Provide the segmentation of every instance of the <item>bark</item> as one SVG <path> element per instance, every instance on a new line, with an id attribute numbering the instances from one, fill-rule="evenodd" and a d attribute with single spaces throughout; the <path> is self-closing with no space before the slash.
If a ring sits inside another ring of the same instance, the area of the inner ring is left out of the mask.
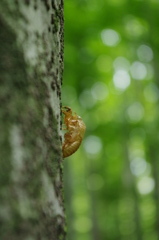
<path id="1" fill-rule="evenodd" d="M 65 217 L 63 203 L 62 159 L 61 146 L 60 100 L 63 66 L 63 0 L 1 0 L 0 7 L 0 117 L 0 225 L 0 239 L 7 240 L 43 239 L 50 240 L 65 239 Z"/>

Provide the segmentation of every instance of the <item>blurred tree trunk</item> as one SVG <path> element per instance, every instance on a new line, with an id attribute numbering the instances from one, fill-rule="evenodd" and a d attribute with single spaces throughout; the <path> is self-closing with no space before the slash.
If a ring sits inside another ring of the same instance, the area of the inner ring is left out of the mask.
<path id="1" fill-rule="evenodd" d="M 60 128 L 60 101 L 63 65 L 63 0 L 52 1 L 46 0 L 1 0 L 0 7 L 0 104 L 0 197 L 0 239 L 6 240 L 45 239 L 54 240 L 61 239 L 65 239 L 65 219 L 63 201 L 62 162 Z"/>

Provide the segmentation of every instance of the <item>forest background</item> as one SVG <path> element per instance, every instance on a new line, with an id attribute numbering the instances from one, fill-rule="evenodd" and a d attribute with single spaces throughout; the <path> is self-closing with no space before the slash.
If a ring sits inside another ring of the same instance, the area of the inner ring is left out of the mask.
<path id="1" fill-rule="evenodd" d="M 155 0 L 81 0 L 66 0 L 65 5 L 65 59 L 64 78 L 62 92 L 62 102 L 64 106 L 69 106 L 85 121 L 87 128 L 86 134 L 81 147 L 75 154 L 65 160 L 64 165 L 65 198 L 69 240 L 128 240 L 159 240 L 159 181 L 158 177 L 159 167 L 159 138 L 158 134 L 159 126 L 159 34 L 159 2 Z"/>

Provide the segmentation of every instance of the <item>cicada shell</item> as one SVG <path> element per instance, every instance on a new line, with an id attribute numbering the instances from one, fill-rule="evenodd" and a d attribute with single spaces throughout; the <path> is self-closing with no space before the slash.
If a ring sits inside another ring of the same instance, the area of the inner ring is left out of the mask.
<path id="1" fill-rule="evenodd" d="M 79 147 L 80 146 L 84 136 L 86 128 L 85 124 L 82 119 L 81 117 L 76 114 L 73 114 L 71 108 L 67 107 L 63 107 L 62 110 L 62 111 L 64 115 L 64 121 L 66 128 L 67 131 L 64 136 L 64 141 L 62 147 L 63 157 L 65 158 L 71 155 L 75 152 L 76 152 Z"/>

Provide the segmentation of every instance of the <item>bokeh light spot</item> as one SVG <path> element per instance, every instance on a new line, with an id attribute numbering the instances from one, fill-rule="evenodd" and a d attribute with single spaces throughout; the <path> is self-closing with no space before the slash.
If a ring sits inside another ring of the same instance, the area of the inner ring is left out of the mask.
<path id="1" fill-rule="evenodd" d="M 82 213 L 86 212 L 89 208 L 89 203 L 86 197 L 84 196 L 86 195 L 81 195 L 79 196 L 80 195 L 76 196 L 73 200 L 73 207 L 75 212 L 78 213 Z"/>
<path id="2" fill-rule="evenodd" d="M 144 62 L 148 62 L 152 61 L 153 57 L 153 52 L 151 48 L 149 46 L 145 45 L 140 45 L 138 49 L 137 50 L 137 54 L 139 58 L 139 60 Z"/>
<path id="3" fill-rule="evenodd" d="M 92 136 L 89 136 L 85 139 L 84 144 L 85 151 L 90 154 L 96 154 L 100 152 L 102 148 L 102 143 L 99 137 L 91 135 Z"/>
<path id="4" fill-rule="evenodd" d="M 102 42 L 106 45 L 112 47 L 116 46 L 120 41 L 120 37 L 118 33 L 115 31 L 111 29 L 104 29 L 101 33 Z"/>
<path id="5" fill-rule="evenodd" d="M 145 160 L 145 159 L 138 157 L 134 158 L 132 161 L 131 159 L 130 167 L 132 174 L 138 176 L 144 173 L 146 169 L 147 165 L 146 161 Z"/>
<path id="6" fill-rule="evenodd" d="M 137 122 L 141 120 L 143 118 L 144 114 L 144 109 L 142 105 L 138 102 L 136 102 L 134 103 L 128 107 L 127 111 L 128 117 L 131 122 Z"/>
<path id="7" fill-rule="evenodd" d="M 102 82 L 99 82 L 95 83 L 92 87 L 91 91 L 93 98 L 95 98 L 97 100 L 104 100 L 107 96 L 108 94 L 108 90 L 106 84 L 105 84 Z"/>
<path id="8" fill-rule="evenodd" d="M 135 39 L 139 38 L 142 35 L 148 32 L 148 27 L 147 22 L 142 19 L 140 19 L 132 15 L 128 15 L 124 18 L 126 34 L 132 39 L 130 40 Z"/>
<path id="9" fill-rule="evenodd" d="M 150 177 L 144 176 L 146 177 L 142 177 L 139 181 L 137 185 L 138 190 L 140 193 L 141 194 L 148 194 L 153 191 L 155 184 L 154 179 Z"/>
<path id="10" fill-rule="evenodd" d="M 130 84 L 130 77 L 127 71 L 123 70 L 119 70 L 117 71 L 116 71 L 113 77 L 113 80 L 115 87 L 121 90 L 125 90 Z"/>
<path id="11" fill-rule="evenodd" d="M 133 78 L 137 80 L 142 80 L 146 77 L 147 73 L 147 71 L 146 66 L 142 63 L 138 61 L 135 61 L 131 66 L 130 71 Z"/>
<path id="12" fill-rule="evenodd" d="M 114 60 L 113 64 L 114 68 L 116 71 L 119 70 L 124 70 L 128 71 L 130 67 L 130 63 L 129 62 L 126 58 L 122 57 L 118 57 Z"/>
<path id="13" fill-rule="evenodd" d="M 74 226 L 77 231 L 82 233 L 86 233 L 86 232 L 90 231 L 90 230 L 92 226 L 92 224 L 91 219 L 85 216 L 79 216 L 79 217 L 75 219 Z"/>

